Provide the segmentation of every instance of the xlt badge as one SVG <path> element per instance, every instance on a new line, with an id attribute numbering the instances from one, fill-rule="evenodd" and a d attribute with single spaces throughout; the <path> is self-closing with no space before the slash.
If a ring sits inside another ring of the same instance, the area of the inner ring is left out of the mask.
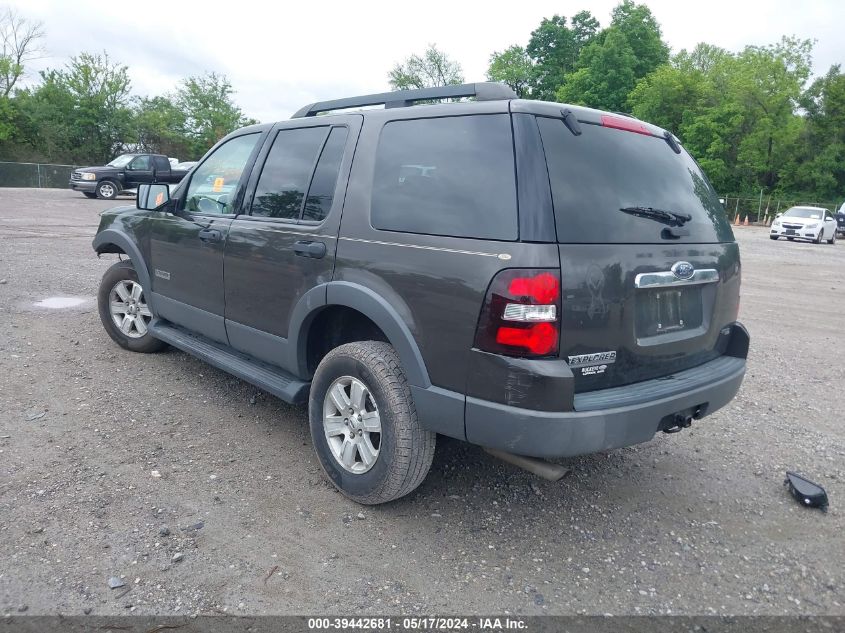
<path id="1" fill-rule="evenodd" d="M 597 365 L 614 363 L 616 359 L 616 351 L 605 351 L 607 352 L 602 352 L 572 356 L 568 356 L 568 363 L 571 368 L 584 367 Z"/>
<path id="2" fill-rule="evenodd" d="M 155 276 L 162 279 L 167 280 L 171 279 L 170 278 L 170 274 L 168 271 L 164 271 L 159 269 L 155 269 Z"/>

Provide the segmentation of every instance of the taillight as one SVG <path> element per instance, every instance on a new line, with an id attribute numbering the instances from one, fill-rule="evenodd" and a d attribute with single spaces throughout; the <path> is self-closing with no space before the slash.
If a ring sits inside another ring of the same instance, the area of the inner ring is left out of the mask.
<path id="1" fill-rule="evenodd" d="M 558 270 L 510 269 L 499 272 L 490 284 L 481 313 L 474 346 L 485 351 L 506 355 L 539 357 L 557 355 L 560 331 L 560 279 Z"/>
<path id="2" fill-rule="evenodd" d="M 627 118 L 608 115 L 601 115 L 601 125 L 605 127 L 633 132 L 646 135 L 652 135 L 651 131 L 642 123 L 634 119 Z"/>

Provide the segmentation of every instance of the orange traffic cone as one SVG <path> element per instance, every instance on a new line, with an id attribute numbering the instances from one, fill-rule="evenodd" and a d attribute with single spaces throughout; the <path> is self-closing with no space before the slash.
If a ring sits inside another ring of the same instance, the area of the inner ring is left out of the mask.
<path id="1" fill-rule="evenodd" d="M 749 226 L 749 220 L 747 215 L 746 214 L 743 224 L 743 226 Z"/>
<path id="2" fill-rule="evenodd" d="M 735 226 L 739 226 L 740 224 L 740 216 L 738 212 L 735 217 L 734 224 Z"/>

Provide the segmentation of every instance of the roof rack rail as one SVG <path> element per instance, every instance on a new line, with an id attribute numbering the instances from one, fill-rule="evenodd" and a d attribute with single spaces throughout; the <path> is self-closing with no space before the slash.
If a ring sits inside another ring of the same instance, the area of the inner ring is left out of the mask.
<path id="1" fill-rule="evenodd" d="M 408 107 L 420 101 L 466 97 L 474 97 L 480 101 L 501 100 L 514 99 L 518 98 L 515 92 L 504 83 L 492 82 L 480 82 L 471 84 L 451 85 L 423 89 L 405 90 L 359 96 L 313 103 L 305 106 L 296 112 L 291 118 L 298 118 L 314 116 L 321 112 L 383 104 L 385 108 Z"/>

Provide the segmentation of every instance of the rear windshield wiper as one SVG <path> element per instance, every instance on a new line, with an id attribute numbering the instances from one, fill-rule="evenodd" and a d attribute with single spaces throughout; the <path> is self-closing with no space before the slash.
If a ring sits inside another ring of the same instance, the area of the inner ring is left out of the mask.
<path id="1" fill-rule="evenodd" d="M 692 219 L 692 215 L 658 209 L 651 207 L 634 206 L 620 208 L 620 211 L 640 217 L 652 219 L 673 226 L 681 226 Z"/>

